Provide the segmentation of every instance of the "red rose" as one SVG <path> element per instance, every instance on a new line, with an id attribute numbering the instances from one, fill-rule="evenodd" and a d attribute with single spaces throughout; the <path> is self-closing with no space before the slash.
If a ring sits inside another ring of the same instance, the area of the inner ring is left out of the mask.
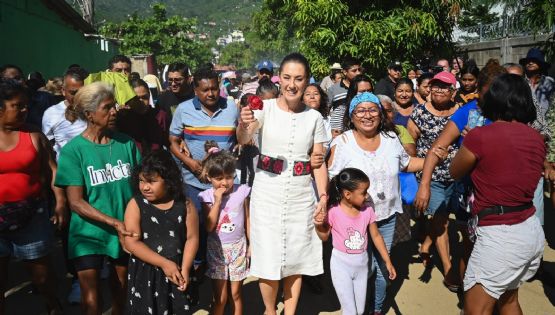
<path id="1" fill-rule="evenodd" d="M 302 174 L 304 167 L 302 162 L 297 162 L 294 167 L 294 171 L 297 176 L 298 174 L 298 176 Z"/>
<path id="2" fill-rule="evenodd" d="M 262 160 L 262 165 L 265 170 L 269 168 L 270 162 L 270 157 L 266 156 L 264 156 Z"/>
<path id="3" fill-rule="evenodd" d="M 262 99 L 257 96 L 253 95 L 251 96 L 249 96 L 247 100 L 250 108 L 252 110 L 262 110 L 263 108 L 263 103 Z"/>
<path id="4" fill-rule="evenodd" d="M 310 173 L 311 171 L 311 166 L 309 161 L 306 165 L 306 173 Z"/>
<path id="5" fill-rule="evenodd" d="M 278 159 L 274 161 L 273 169 L 274 173 L 280 174 L 282 172 L 283 166 L 283 161 Z"/>

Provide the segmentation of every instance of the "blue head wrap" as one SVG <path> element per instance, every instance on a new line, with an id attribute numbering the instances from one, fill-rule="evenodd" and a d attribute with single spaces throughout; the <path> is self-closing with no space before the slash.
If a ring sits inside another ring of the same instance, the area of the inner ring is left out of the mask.
<path id="1" fill-rule="evenodd" d="M 372 93 L 368 92 L 364 92 L 359 94 L 358 94 L 351 100 L 349 108 L 349 116 L 351 116 L 355 108 L 361 103 L 366 102 L 370 102 L 376 104 L 381 111 L 382 107 L 378 97 Z"/>

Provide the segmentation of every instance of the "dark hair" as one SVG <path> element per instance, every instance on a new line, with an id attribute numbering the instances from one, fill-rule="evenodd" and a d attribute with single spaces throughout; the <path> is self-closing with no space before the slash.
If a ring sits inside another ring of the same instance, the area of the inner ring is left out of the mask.
<path id="1" fill-rule="evenodd" d="M 190 69 L 186 64 L 179 62 L 174 62 L 176 63 L 171 63 L 168 67 L 168 73 L 171 72 L 179 72 L 186 78 L 190 76 Z"/>
<path id="2" fill-rule="evenodd" d="M 176 163 L 170 153 L 164 150 L 154 150 L 143 156 L 141 163 L 134 169 L 132 178 L 135 191 L 139 194 L 141 193 L 139 189 L 139 175 L 141 175 L 148 180 L 158 174 L 164 181 L 167 194 L 170 197 L 174 200 L 184 201 L 185 200 L 183 179 Z"/>
<path id="3" fill-rule="evenodd" d="M 134 80 L 130 80 L 130 86 L 131 84 L 132 88 L 143 87 L 149 91 L 150 93 L 150 90 L 147 83 L 144 80 L 140 79 L 132 79 Z"/>
<path id="4" fill-rule="evenodd" d="M 348 191 L 352 192 L 356 190 L 361 183 L 370 183 L 369 177 L 362 171 L 358 169 L 354 168 L 344 168 L 339 174 L 332 178 L 329 184 L 328 189 L 328 200 L 327 204 L 328 208 L 330 208 L 340 203 L 343 196 L 343 191 Z"/>
<path id="5" fill-rule="evenodd" d="M 428 79 L 428 80 L 432 79 L 434 75 L 433 74 L 429 72 L 426 72 L 422 74 L 416 79 L 417 81 L 417 85 L 420 86 L 424 80 Z"/>
<path id="6" fill-rule="evenodd" d="M 264 77 L 259 81 L 259 85 L 256 91 L 256 96 L 260 96 L 267 93 L 272 93 L 277 97 L 279 93 L 279 90 L 277 86 L 268 78 Z"/>
<path id="7" fill-rule="evenodd" d="M 69 76 L 70 77 L 76 81 L 83 82 L 87 77 L 89 75 L 88 71 L 83 68 L 76 66 L 78 67 L 72 67 L 68 68 L 64 75 L 64 79 Z"/>
<path id="8" fill-rule="evenodd" d="M 328 98 L 327 93 L 325 93 L 318 83 L 314 83 L 310 83 L 305 90 L 305 92 L 308 87 L 315 87 L 318 91 L 320 95 L 320 103 L 317 111 L 321 114 L 323 118 L 327 118 L 329 114 L 329 111 L 327 103 L 328 103 Z"/>
<path id="9" fill-rule="evenodd" d="M 239 103 L 241 107 L 247 106 L 248 104 L 248 98 L 255 95 L 256 94 L 251 93 L 247 93 L 243 95 L 242 96 L 240 99 L 240 103 Z"/>
<path id="10" fill-rule="evenodd" d="M 216 80 L 217 83 L 219 79 L 219 78 L 217 73 L 215 71 L 205 68 L 201 68 L 194 73 L 193 77 L 193 81 L 194 87 L 198 87 L 200 82 L 201 81 L 206 79 L 207 80 Z"/>
<path id="11" fill-rule="evenodd" d="M 477 87 L 479 93 L 484 86 L 488 85 L 498 76 L 507 72 L 505 68 L 502 67 L 497 59 L 492 58 L 488 60 L 486 64 L 482 69 L 479 74 L 477 78 Z"/>
<path id="12" fill-rule="evenodd" d="M 502 74 L 495 79 L 486 93 L 483 98 L 484 103 L 480 106 L 485 117 L 493 121 L 499 120 L 510 121 L 515 120 L 522 123 L 530 123 L 536 119 L 537 115 L 532 96 L 531 90 L 525 79 L 520 76 L 513 74 Z"/>
<path id="13" fill-rule="evenodd" d="M 309 78 L 311 74 L 311 71 L 309 62 L 305 56 L 297 52 L 294 52 L 284 57 L 284 58 L 281 63 L 279 69 L 280 74 L 285 64 L 290 63 L 298 63 L 303 65 L 305 69 L 306 74 L 306 78 Z"/>
<path id="14" fill-rule="evenodd" d="M 332 79 L 333 80 L 336 74 L 339 74 L 337 73 L 341 74 L 341 70 L 339 69 L 332 69 L 331 72 L 330 76 L 329 74 L 330 79 Z"/>
<path id="15" fill-rule="evenodd" d="M 41 73 L 37 71 L 33 71 L 28 74 L 28 79 L 26 80 L 26 84 L 28 88 L 32 91 L 36 91 L 40 88 L 44 87 L 46 85 L 46 81 Z"/>
<path id="16" fill-rule="evenodd" d="M 480 73 L 480 71 L 478 67 L 474 65 L 467 65 L 461 69 L 460 74 L 461 78 L 464 74 L 470 74 L 474 76 L 477 79 Z"/>
<path id="17" fill-rule="evenodd" d="M 129 75 L 129 80 L 133 80 L 140 79 L 140 74 L 137 72 L 131 72 Z"/>
<path id="18" fill-rule="evenodd" d="M 358 84 L 361 82 L 368 82 L 371 86 L 373 91 L 374 86 L 372 81 L 370 77 L 364 74 L 360 74 L 355 76 L 350 84 L 345 101 L 346 108 L 345 113 L 343 117 L 343 121 L 344 127 L 352 129 L 353 128 L 348 126 L 350 126 L 351 120 L 349 116 L 349 106 L 351 101 L 358 93 Z"/>
<path id="19" fill-rule="evenodd" d="M 2 78 L 4 74 L 4 72 L 8 69 L 17 69 L 21 76 L 23 75 L 23 71 L 22 70 L 19 66 L 12 64 L 5 64 L 0 67 L 0 78 Z"/>
<path id="20" fill-rule="evenodd" d="M 3 110 L 5 107 L 5 102 L 14 98 L 14 97 L 22 95 L 29 99 L 30 95 L 29 90 L 26 86 L 19 82 L 15 80 L 11 79 L 5 80 L 0 80 L 0 110 Z"/>
<path id="21" fill-rule="evenodd" d="M 200 177 L 202 181 L 207 181 L 209 177 L 216 177 L 235 173 L 237 162 L 236 158 L 228 151 L 219 149 L 221 150 L 217 152 L 209 154 L 206 158 L 202 163 L 202 172 Z"/>
<path id="22" fill-rule="evenodd" d="M 394 87 L 395 90 L 400 86 L 404 84 L 407 85 L 409 85 L 414 92 L 414 85 L 411 79 L 404 77 L 405 78 L 400 78 L 396 83 Z"/>
<path id="23" fill-rule="evenodd" d="M 352 67 L 356 65 L 361 65 L 361 61 L 358 59 L 348 56 L 344 58 L 341 63 L 341 66 L 343 70 L 347 70 Z"/>
<path id="24" fill-rule="evenodd" d="M 132 64 L 130 59 L 127 56 L 123 55 L 114 55 L 109 61 L 108 65 L 108 69 L 112 69 L 114 64 L 120 62 L 128 63 L 130 65 Z"/>

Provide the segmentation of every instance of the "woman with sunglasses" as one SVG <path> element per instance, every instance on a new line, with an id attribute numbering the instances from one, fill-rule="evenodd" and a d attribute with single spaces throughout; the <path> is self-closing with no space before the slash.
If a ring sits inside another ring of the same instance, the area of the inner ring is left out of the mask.
<path id="1" fill-rule="evenodd" d="M 425 241 L 421 244 L 420 253 L 424 265 L 428 266 L 430 259 L 429 254 L 431 245 L 435 242 L 437 250 L 443 264 L 444 284 L 449 290 L 454 291 L 458 290 L 456 273 L 451 273 L 451 263 L 447 230 L 449 213 L 451 209 L 451 200 L 454 190 L 454 180 L 449 173 L 449 167 L 451 160 L 456 153 L 458 146 L 452 145 L 447 148 L 448 154 L 447 158 L 434 169 L 430 183 L 425 182 L 421 172 L 417 173 L 417 179 L 423 184 L 430 185 L 431 194 L 427 209 L 419 209 L 426 215 L 432 216 L 431 223 Z M 418 158 L 424 158 L 449 121 L 451 117 L 459 107 L 453 102 L 453 96 L 455 92 L 456 80 L 453 74 L 444 71 L 437 74 L 430 80 L 431 90 L 431 100 L 415 107 L 408 122 L 407 129 L 416 142 Z"/>

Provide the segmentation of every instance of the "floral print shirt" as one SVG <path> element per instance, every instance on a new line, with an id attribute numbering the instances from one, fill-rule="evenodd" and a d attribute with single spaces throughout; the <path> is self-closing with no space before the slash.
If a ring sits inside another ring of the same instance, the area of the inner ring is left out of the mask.
<path id="1" fill-rule="evenodd" d="M 436 116 L 426 109 L 425 104 L 420 104 L 415 107 L 410 117 L 419 129 L 420 133 L 420 136 L 416 142 L 417 152 L 417 157 L 424 158 L 434 142 L 443 130 L 452 115 L 446 116 Z M 454 181 L 449 172 L 449 166 L 458 149 L 458 145 L 452 145 L 448 147 L 448 156 L 446 160 L 438 164 L 432 175 L 432 180 L 439 182 L 450 182 Z M 421 179 L 421 172 L 418 172 L 416 175 L 419 180 Z"/>

